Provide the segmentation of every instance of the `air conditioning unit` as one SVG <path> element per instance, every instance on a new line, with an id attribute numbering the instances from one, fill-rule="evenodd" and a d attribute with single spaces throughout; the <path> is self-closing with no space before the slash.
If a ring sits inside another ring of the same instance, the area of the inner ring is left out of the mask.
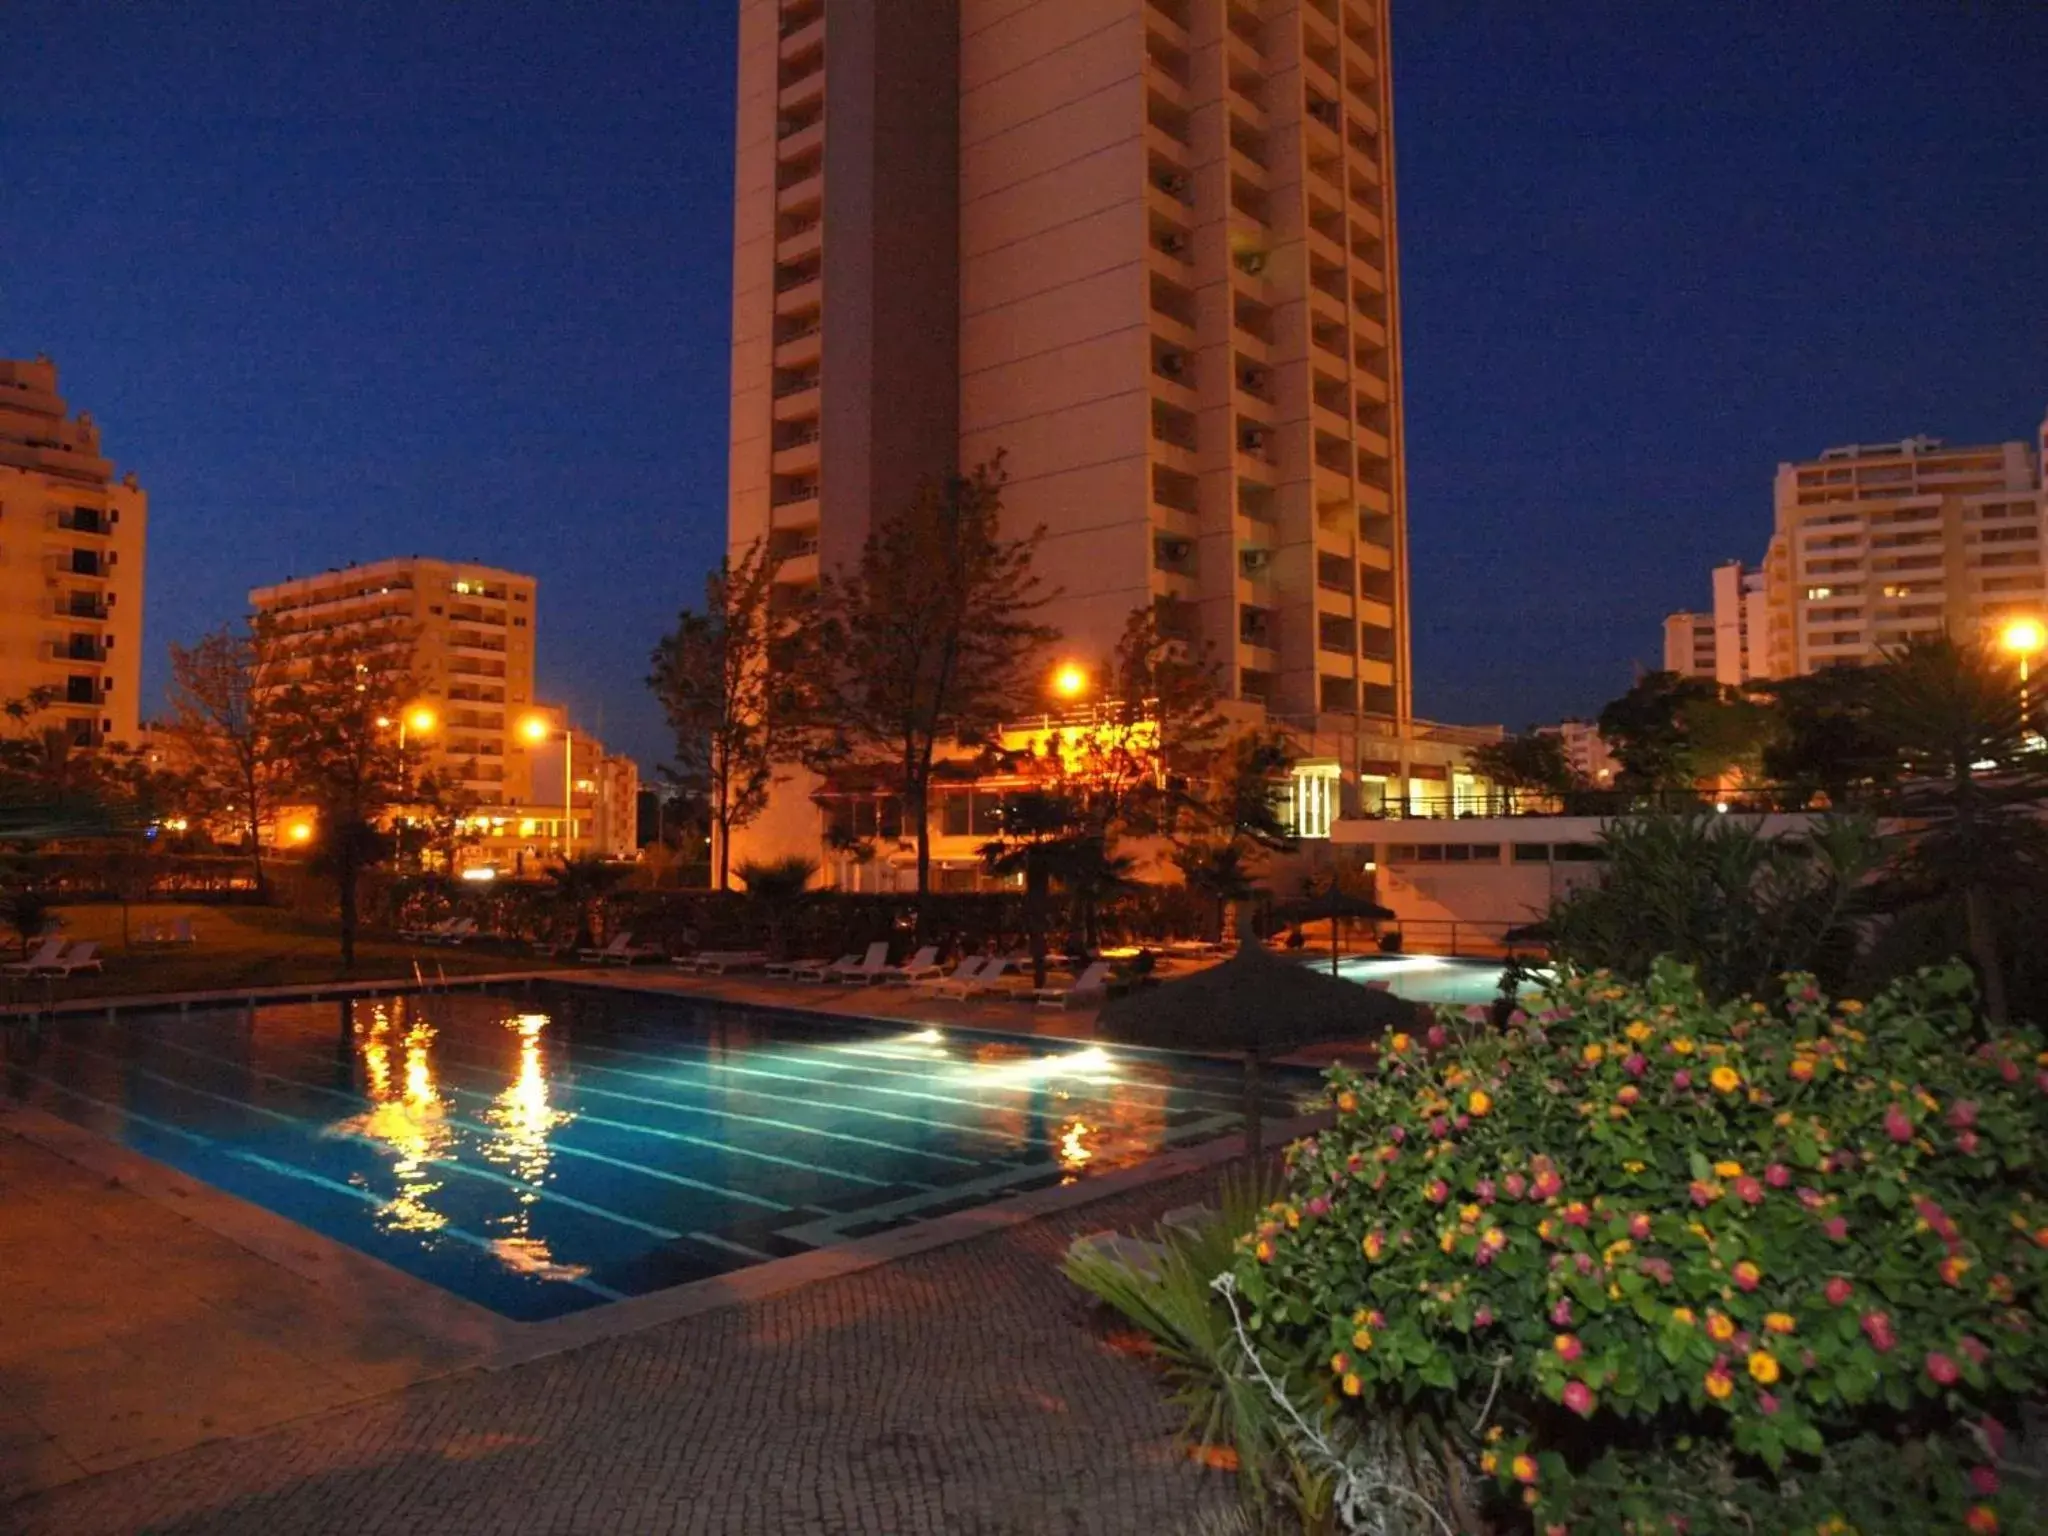
<path id="1" fill-rule="evenodd" d="M 1263 252 L 1250 251 L 1242 253 L 1237 257 L 1237 264 L 1242 271 L 1249 275 L 1259 275 L 1264 271 L 1267 258 Z"/>
<path id="2" fill-rule="evenodd" d="M 1167 233 L 1160 237 L 1158 243 L 1159 249 L 1170 255 L 1178 256 L 1183 254 L 1186 248 L 1186 239 L 1177 233 Z"/>
<path id="3" fill-rule="evenodd" d="M 1188 179 L 1184 174 L 1176 172 L 1166 172 L 1159 177 L 1159 186 L 1170 194 L 1179 195 L 1187 190 Z"/>
<path id="4" fill-rule="evenodd" d="M 1178 564 L 1187 560 L 1193 554 L 1193 546 L 1190 540 L 1178 538 L 1163 538 L 1157 541 L 1157 551 L 1161 560 L 1169 564 Z"/>
<path id="5" fill-rule="evenodd" d="M 1185 370 L 1185 360 L 1182 354 L 1176 351 L 1167 351 L 1160 354 L 1157 361 L 1157 370 L 1164 376 L 1171 378 L 1180 378 Z"/>
<path id="6" fill-rule="evenodd" d="M 1240 441 L 1245 449 L 1253 451 L 1262 451 L 1267 445 L 1268 434 L 1265 429 L 1254 427 L 1245 429 L 1242 433 Z"/>
<path id="7" fill-rule="evenodd" d="M 1248 366 L 1241 370 L 1239 377 L 1241 386 L 1249 390 L 1259 390 L 1265 386 L 1268 376 L 1265 369 L 1254 366 Z"/>
<path id="8" fill-rule="evenodd" d="M 1270 566 L 1273 556 L 1271 550 L 1265 549 L 1248 548 L 1240 552 L 1241 569 L 1245 575 L 1250 576 L 1262 573 Z"/>

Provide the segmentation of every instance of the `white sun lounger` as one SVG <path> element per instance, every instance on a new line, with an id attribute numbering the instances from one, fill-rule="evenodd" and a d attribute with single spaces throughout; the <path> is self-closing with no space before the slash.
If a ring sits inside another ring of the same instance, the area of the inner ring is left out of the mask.
<path id="1" fill-rule="evenodd" d="M 722 975 L 729 971 L 750 969 L 762 965 L 767 959 L 765 953 L 758 951 L 714 951 L 701 953 L 694 958 L 694 969 L 700 975 Z"/>
<path id="2" fill-rule="evenodd" d="M 600 948 L 596 947 L 581 948 L 577 952 L 578 958 L 602 963 L 609 959 L 622 958 L 633 942 L 631 931 L 623 931 L 613 937 L 609 944 Z"/>
<path id="3" fill-rule="evenodd" d="M 858 963 L 859 955 L 848 953 L 831 962 L 811 962 L 791 967 L 790 979 L 801 982 L 824 982 L 838 970 L 852 967 Z"/>
<path id="4" fill-rule="evenodd" d="M 72 946 L 69 951 L 38 968 L 37 974 L 53 974 L 67 977 L 77 971 L 86 970 L 97 972 L 103 971 L 102 963 L 98 955 L 99 944 L 95 941 L 82 941 Z"/>
<path id="5" fill-rule="evenodd" d="M 916 979 L 913 984 L 924 990 L 937 994 L 970 984 L 986 962 L 984 956 L 970 955 L 961 959 L 950 973 L 942 972 Z"/>
<path id="6" fill-rule="evenodd" d="M 30 975 L 48 967 L 62 955 L 66 948 L 66 941 L 60 936 L 46 936 L 39 947 L 25 959 L 0 966 L 0 973 L 11 975 Z"/>
<path id="7" fill-rule="evenodd" d="M 870 945 L 866 956 L 854 966 L 836 970 L 831 979 L 842 985 L 865 985 L 874 981 L 886 979 L 894 969 L 887 961 L 888 947 L 887 942 L 878 942 Z"/>
<path id="8" fill-rule="evenodd" d="M 890 984 L 906 984 L 927 977 L 944 976 L 945 968 L 937 963 L 938 945 L 921 946 L 912 957 L 901 965 L 888 967 L 883 975 Z"/>
<path id="9" fill-rule="evenodd" d="M 1031 989 L 1031 995 L 1038 1006 L 1065 1008 L 1074 1002 L 1100 997 L 1106 993 L 1106 984 L 1112 969 L 1112 962 L 1097 960 L 1089 964 L 1072 984 L 1064 987 L 1051 986 Z"/>

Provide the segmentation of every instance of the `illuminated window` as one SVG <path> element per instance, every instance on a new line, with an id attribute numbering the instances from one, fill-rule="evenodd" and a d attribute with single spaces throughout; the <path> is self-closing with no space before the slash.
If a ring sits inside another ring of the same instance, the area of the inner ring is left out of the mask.
<path id="1" fill-rule="evenodd" d="M 1824 586 L 1806 588 L 1806 599 L 1815 601 L 1827 599 L 1832 595 L 1834 589 Z"/>
<path id="2" fill-rule="evenodd" d="M 1296 837 L 1304 839 L 1329 839 L 1336 815 L 1341 771 L 1335 763 L 1312 762 L 1296 765 L 1291 778 L 1291 817 Z"/>

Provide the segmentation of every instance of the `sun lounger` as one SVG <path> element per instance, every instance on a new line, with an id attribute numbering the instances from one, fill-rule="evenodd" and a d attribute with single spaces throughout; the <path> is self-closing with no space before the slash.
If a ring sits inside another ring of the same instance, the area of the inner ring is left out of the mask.
<path id="1" fill-rule="evenodd" d="M 444 929 L 424 940 L 429 943 L 459 946 L 478 934 L 478 923 L 474 918 L 464 917 L 455 920 Z"/>
<path id="2" fill-rule="evenodd" d="M 99 946 L 96 941 L 81 941 L 73 946 L 65 953 L 37 968 L 35 974 L 67 976 L 82 970 L 101 972 L 103 968 L 98 952 Z"/>
<path id="3" fill-rule="evenodd" d="M 957 997 L 964 1000 L 982 992 L 995 992 L 1004 990 L 1001 982 L 1012 963 L 1005 957 L 991 957 L 980 961 L 979 968 L 970 971 L 965 964 L 954 973 L 930 984 L 934 995 Z"/>
<path id="4" fill-rule="evenodd" d="M 608 944 L 602 947 L 587 947 L 577 949 L 577 958 L 602 963 L 608 959 L 621 958 L 632 944 L 632 934 L 627 931 L 616 934 Z"/>
<path id="5" fill-rule="evenodd" d="M 25 959 L 0 966 L 0 973 L 11 975 L 30 975 L 47 968 L 62 955 L 66 947 L 66 941 L 60 936 L 46 936 L 38 948 Z"/>
<path id="6" fill-rule="evenodd" d="M 878 971 L 887 962 L 887 941 L 878 941 L 870 944 L 864 956 L 845 955 L 819 971 L 798 973 L 796 979 L 821 982 L 836 981 L 843 976 L 856 973 Z"/>
<path id="7" fill-rule="evenodd" d="M 767 956 L 760 951 L 712 951 L 699 953 L 695 958 L 694 970 L 699 974 L 710 975 L 721 975 L 731 971 L 752 969 L 765 963 Z"/>
<path id="8" fill-rule="evenodd" d="M 906 984 L 927 977 L 944 976 L 945 968 L 937 963 L 938 945 L 922 946 L 909 960 L 900 965 L 886 968 L 884 979 L 893 984 Z"/>
<path id="9" fill-rule="evenodd" d="M 835 971 L 831 979 L 842 985 L 866 985 L 875 981 L 887 979 L 893 970 L 887 959 L 888 947 L 885 941 L 870 945 L 866 956 L 855 966 Z"/>
<path id="10" fill-rule="evenodd" d="M 791 979 L 796 971 L 822 971 L 832 965 L 833 961 L 827 958 L 774 961 L 767 963 L 764 969 L 767 976 L 774 979 Z"/>
<path id="11" fill-rule="evenodd" d="M 941 995 L 956 988 L 964 986 L 977 976 L 986 961 L 985 956 L 971 955 L 962 958 L 950 973 L 942 972 L 916 979 L 913 984 L 924 990 Z"/>
<path id="12" fill-rule="evenodd" d="M 1065 1008 L 1076 1001 L 1085 1001 L 1103 996 L 1112 967 L 1111 962 L 1098 960 L 1090 963 L 1073 983 L 1065 987 L 1051 986 L 1031 989 L 1031 995 L 1038 1006 Z"/>
<path id="13" fill-rule="evenodd" d="M 853 953 L 848 953 L 833 961 L 823 963 L 809 962 L 792 967 L 789 978 L 796 981 L 822 983 L 839 970 L 851 967 L 858 964 L 860 957 Z"/>

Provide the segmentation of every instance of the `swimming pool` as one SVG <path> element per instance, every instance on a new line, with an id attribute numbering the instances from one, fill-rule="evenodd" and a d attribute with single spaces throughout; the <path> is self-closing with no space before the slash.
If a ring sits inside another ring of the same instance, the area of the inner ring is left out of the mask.
<path id="1" fill-rule="evenodd" d="M 1338 960 L 1339 976 L 1360 983 L 1383 981 L 1394 995 L 1410 1001 L 1433 1004 L 1490 1004 L 1496 999 L 1503 970 L 1502 962 L 1417 954 L 1353 956 Z"/>
<path id="2" fill-rule="evenodd" d="M 873 1025 L 689 1000 L 546 987 L 511 994 L 447 993 L 71 1019 L 5 1040 L 4 1091 L 516 1320 L 538 1320 L 835 1244 L 1141 1160 L 1155 1151 L 1236 1130 L 1241 1081 L 1232 1063 L 1039 1039 Z M 1270 1081 L 1266 1111 L 1284 1116 L 1315 1078 L 1279 1072 Z"/>

